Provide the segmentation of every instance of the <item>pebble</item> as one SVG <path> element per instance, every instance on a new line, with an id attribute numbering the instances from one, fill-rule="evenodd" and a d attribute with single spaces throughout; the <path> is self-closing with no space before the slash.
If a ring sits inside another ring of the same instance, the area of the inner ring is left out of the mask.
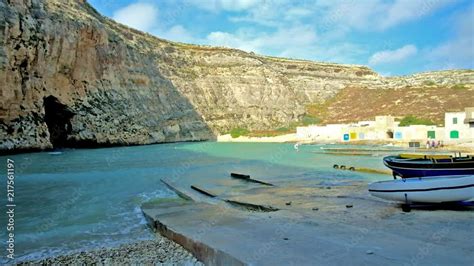
<path id="1" fill-rule="evenodd" d="M 192 254 L 179 245 L 170 240 L 163 237 L 157 236 L 156 240 L 145 240 L 123 245 L 113 248 L 104 248 L 88 251 L 83 251 L 72 254 L 48 258 L 40 260 L 24 262 L 19 263 L 19 265 L 84 265 L 121 265 L 125 264 L 140 265 L 168 264 L 179 265 L 196 265 L 200 266 L 204 264 L 196 259 Z"/>

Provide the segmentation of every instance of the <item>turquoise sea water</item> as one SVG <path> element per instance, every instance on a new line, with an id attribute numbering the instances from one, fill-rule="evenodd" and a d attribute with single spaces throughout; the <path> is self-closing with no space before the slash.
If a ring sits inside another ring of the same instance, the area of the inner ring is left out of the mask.
<path id="1" fill-rule="evenodd" d="M 161 183 L 160 179 L 165 178 L 182 185 L 197 183 L 215 191 L 224 193 L 223 182 L 230 179 L 229 172 L 240 172 L 250 174 L 256 178 L 282 184 L 296 180 L 321 180 L 321 182 L 331 182 L 344 179 L 356 179 L 370 181 L 384 179 L 388 176 L 333 170 L 333 164 L 384 169 L 381 158 L 383 154 L 372 156 L 341 156 L 325 154 L 319 145 L 303 145 L 298 152 L 294 150 L 293 144 L 231 143 L 199 142 L 201 143 L 181 143 L 96 149 L 67 149 L 60 152 L 45 152 L 14 155 L 0 157 L 0 168 L 2 173 L 1 188 L 0 238 L 2 242 L 1 258 L 0 263 L 5 263 L 7 230 L 6 202 L 6 162 L 9 157 L 15 161 L 15 254 L 18 261 L 41 258 L 49 256 L 104 246 L 112 246 L 143 239 L 150 239 L 154 236 L 147 227 L 139 207 L 142 203 L 152 199 L 178 197 Z M 326 145 L 323 147 L 340 147 L 336 145 Z"/>

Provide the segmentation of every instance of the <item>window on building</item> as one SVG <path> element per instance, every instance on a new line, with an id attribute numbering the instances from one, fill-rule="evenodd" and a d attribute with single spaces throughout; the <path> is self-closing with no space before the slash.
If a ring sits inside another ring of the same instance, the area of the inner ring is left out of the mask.
<path id="1" fill-rule="evenodd" d="M 457 117 L 454 117 L 453 120 L 453 124 L 457 124 L 458 122 L 458 121 Z"/>

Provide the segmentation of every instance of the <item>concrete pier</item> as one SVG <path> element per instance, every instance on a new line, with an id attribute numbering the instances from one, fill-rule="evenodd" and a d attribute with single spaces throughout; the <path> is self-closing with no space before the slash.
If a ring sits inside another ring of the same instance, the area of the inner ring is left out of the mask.
<path id="1" fill-rule="evenodd" d="M 406 213 L 402 212 L 398 205 L 374 199 L 367 195 L 365 184 L 346 183 L 342 185 L 329 187 L 274 187 L 254 188 L 229 200 L 242 200 L 254 204 L 270 204 L 281 210 L 273 212 L 247 211 L 224 204 L 215 204 L 207 202 L 182 201 L 143 205 L 142 209 L 151 227 L 157 232 L 180 244 L 191 252 L 199 259 L 209 265 L 356 265 L 379 264 L 398 265 L 402 264 L 419 265 L 470 265 L 474 259 L 474 247 L 471 236 L 467 233 L 473 230 L 474 213 L 471 206 L 458 210 L 427 210 L 421 209 Z"/>

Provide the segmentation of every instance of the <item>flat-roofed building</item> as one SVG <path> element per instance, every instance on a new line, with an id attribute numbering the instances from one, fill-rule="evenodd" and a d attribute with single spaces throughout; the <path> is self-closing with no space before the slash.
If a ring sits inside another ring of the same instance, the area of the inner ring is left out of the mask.
<path id="1" fill-rule="evenodd" d="M 323 126 L 314 125 L 310 126 L 297 128 L 297 138 L 316 141 L 346 141 L 369 140 L 389 140 L 409 142 L 410 141 L 416 141 L 421 142 L 431 140 L 451 142 L 474 141 L 474 107 L 470 107 L 462 111 L 445 113 L 445 127 L 440 127 L 432 125 L 413 125 L 400 127 L 398 122 L 396 122 L 394 117 L 390 116 L 376 116 L 374 121 L 362 121 L 351 124 L 330 124 Z"/>
<path id="2" fill-rule="evenodd" d="M 445 113 L 445 141 L 456 142 L 467 140 L 474 140 L 474 107 L 468 107 L 463 111 L 453 112 L 449 112 Z"/>

